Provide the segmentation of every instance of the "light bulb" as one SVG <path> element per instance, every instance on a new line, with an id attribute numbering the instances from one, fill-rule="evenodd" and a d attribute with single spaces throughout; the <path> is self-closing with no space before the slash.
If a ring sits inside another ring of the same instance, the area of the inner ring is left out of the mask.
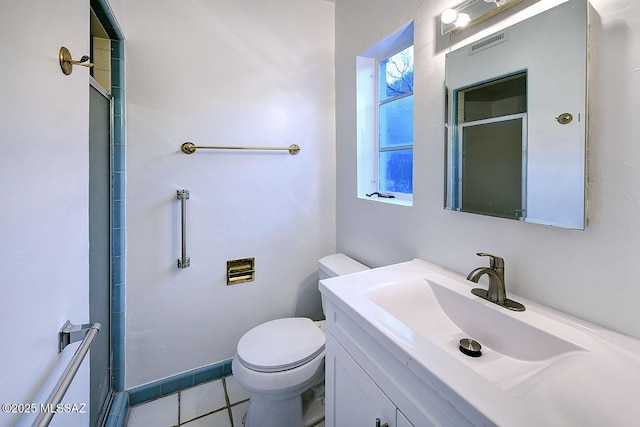
<path id="1" fill-rule="evenodd" d="M 446 9 L 441 15 L 441 22 L 444 24 L 451 24 L 455 22 L 458 17 L 458 13 L 453 9 Z"/>
<path id="2" fill-rule="evenodd" d="M 460 13 L 455 21 L 455 26 L 458 27 L 463 27 L 467 25 L 470 21 L 470 17 L 468 14 L 464 13 Z"/>

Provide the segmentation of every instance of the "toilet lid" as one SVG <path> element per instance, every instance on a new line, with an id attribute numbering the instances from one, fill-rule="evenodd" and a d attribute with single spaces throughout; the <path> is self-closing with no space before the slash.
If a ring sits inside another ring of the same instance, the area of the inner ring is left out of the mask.
<path id="1" fill-rule="evenodd" d="M 255 327 L 246 333 L 240 340 L 237 347 L 237 352 L 239 360 L 243 365 L 250 369 L 263 372 L 273 372 L 282 371 L 300 366 L 317 356 L 324 350 L 325 342 L 325 335 L 313 321 L 307 318 L 285 318 L 270 321 Z"/>

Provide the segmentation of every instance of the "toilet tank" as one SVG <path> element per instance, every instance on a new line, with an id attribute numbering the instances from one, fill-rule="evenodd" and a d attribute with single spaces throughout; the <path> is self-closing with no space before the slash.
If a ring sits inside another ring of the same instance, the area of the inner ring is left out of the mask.
<path id="1" fill-rule="evenodd" d="M 326 256 L 320 259 L 318 262 L 319 280 L 349 274 L 369 269 L 368 267 L 343 254 L 339 253 Z"/>

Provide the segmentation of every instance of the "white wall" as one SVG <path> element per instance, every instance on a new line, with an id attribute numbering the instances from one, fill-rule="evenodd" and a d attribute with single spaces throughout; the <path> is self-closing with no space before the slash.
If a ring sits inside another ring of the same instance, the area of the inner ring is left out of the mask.
<path id="1" fill-rule="evenodd" d="M 373 267 L 420 257 L 464 274 L 487 261 L 474 255 L 481 251 L 503 256 L 506 260 L 507 290 L 640 339 L 640 271 L 636 267 L 640 254 L 640 152 L 637 142 L 640 119 L 640 55 L 637 48 L 640 42 L 640 6 L 636 0 L 591 0 L 598 19 L 592 25 L 598 40 L 593 49 L 590 91 L 590 124 L 588 218 L 586 231 L 580 232 L 443 210 L 444 152 L 444 75 L 445 53 L 449 50 L 448 37 L 439 36 L 438 17 L 442 10 L 460 3 L 453 0 L 397 0 L 391 8 L 385 1 L 347 0 L 336 3 L 337 171 L 337 248 Z M 396 206 L 356 198 L 355 57 L 370 45 L 415 18 L 415 94 L 414 207 Z M 465 31 L 462 43 L 492 33 L 491 27 L 514 12 L 497 15 L 476 28 Z"/>
<path id="2" fill-rule="evenodd" d="M 71 76 L 62 75 L 58 62 L 58 51 L 63 44 L 77 57 L 89 53 L 89 2 L 32 0 L 27 2 L 7 1 L 0 3 L 0 51 L 4 59 L 0 72 L 0 181 L 3 186 L 3 206 L 0 212 L 0 339 L 2 346 L 0 358 L 0 403 L 29 403 L 58 358 L 58 331 L 67 319 L 76 324 L 89 322 L 88 309 L 88 69 L 76 67 Z M 64 400 L 70 403 L 89 403 L 88 357 Z M 55 415 L 53 425 L 88 426 L 88 413 L 83 415 Z M 0 426 L 13 425 L 17 415 L 0 412 Z"/>
<path id="3" fill-rule="evenodd" d="M 172 1 L 145 0 L 126 3 L 127 147 L 127 208 L 126 389 L 233 357 L 238 339 L 250 328 L 269 319 L 297 314 L 317 317 L 321 314 L 316 269 L 317 258 L 335 251 L 334 4 L 322 0 Z M 302 153 L 224 152 L 200 150 L 189 156 L 178 151 L 185 140 L 201 145 L 301 145 Z M 192 266 L 179 271 L 175 263 L 180 254 L 180 215 L 176 189 L 190 189 L 188 204 L 188 252 Z M 256 257 L 256 281 L 226 287 L 226 260 L 245 257 Z"/>

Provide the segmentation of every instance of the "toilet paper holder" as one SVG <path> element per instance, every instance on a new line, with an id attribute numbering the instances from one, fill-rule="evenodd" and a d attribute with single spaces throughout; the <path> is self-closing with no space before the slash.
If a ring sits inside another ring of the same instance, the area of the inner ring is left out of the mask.
<path id="1" fill-rule="evenodd" d="M 232 260 L 227 261 L 227 286 L 253 281 L 255 280 L 255 258 L 248 258 Z"/>

